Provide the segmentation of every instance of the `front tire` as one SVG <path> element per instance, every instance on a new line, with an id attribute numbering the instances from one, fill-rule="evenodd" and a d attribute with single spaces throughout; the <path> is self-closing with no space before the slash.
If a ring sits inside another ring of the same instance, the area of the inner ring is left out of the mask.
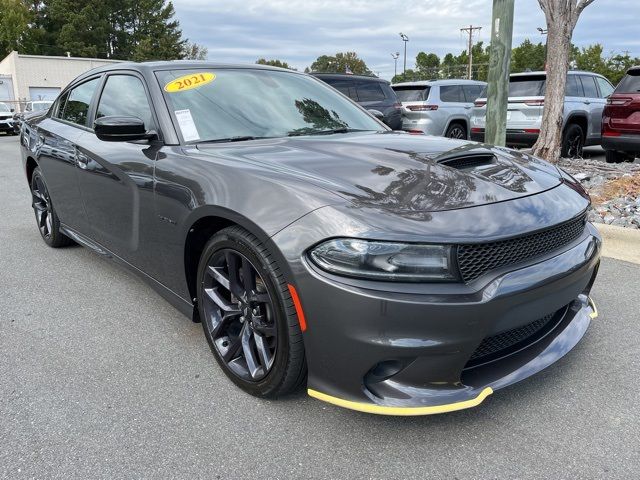
<path id="1" fill-rule="evenodd" d="M 566 158 L 574 159 L 578 158 L 582 158 L 585 141 L 585 135 L 581 127 L 577 124 L 569 124 L 566 129 L 562 137 L 561 157 Z"/>
<path id="2" fill-rule="evenodd" d="M 60 222 L 54 208 L 45 182 L 40 168 L 35 168 L 32 175 L 31 182 L 32 205 L 35 215 L 37 224 L 42 238 L 46 244 L 53 248 L 58 248 L 70 245 L 74 243 L 71 239 L 63 234 L 60 230 Z"/>
<path id="3" fill-rule="evenodd" d="M 198 267 L 198 307 L 205 335 L 215 358 L 226 375 L 243 390 L 255 396 L 273 398 L 292 392 L 301 386 L 306 379 L 306 363 L 302 335 L 287 283 L 276 261 L 267 249 L 256 237 L 240 227 L 229 227 L 214 235 L 205 247 Z"/>

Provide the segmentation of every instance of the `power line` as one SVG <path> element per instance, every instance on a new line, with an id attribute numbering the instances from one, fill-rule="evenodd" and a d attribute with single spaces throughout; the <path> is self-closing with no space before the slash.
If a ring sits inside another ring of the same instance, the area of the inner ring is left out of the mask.
<path id="1" fill-rule="evenodd" d="M 473 44 L 473 35 L 475 31 L 480 31 L 483 27 L 475 27 L 471 25 L 465 28 L 461 28 L 460 31 L 463 32 L 468 33 L 469 38 L 468 41 L 468 79 L 472 79 L 472 70 L 473 54 L 472 50 Z"/>

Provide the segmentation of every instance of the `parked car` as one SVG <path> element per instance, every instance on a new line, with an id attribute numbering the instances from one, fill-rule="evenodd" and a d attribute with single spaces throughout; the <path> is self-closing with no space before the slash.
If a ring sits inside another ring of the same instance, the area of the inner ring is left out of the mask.
<path id="1" fill-rule="evenodd" d="M 25 120 L 21 138 L 23 166 L 40 235 L 48 246 L 61 247 L 74 241 L 138 274 L 183 313 L 200 322 L 221 371 L 245 391 L 261 397 L 276 397 L 306 384 L 309 395 L 340 406 L 373 413 L 405 415 L 440 413 L 479 405 L 491 392 L 526 378 L 557 361 L 577 344 L 597 313 L 589 294 L 597 274 L 601 245 L 599 232 L 585 219 L 591 201 L 578 182 L 554 166 L 526 154 L 465 141 L 392 131 L 347 98 L 307 74 L 263 66 L 232 66 L 201 62 L 118 63 L 89 71 L 68 84 L 47 114 Z M 90 302 L 91 290 L 76 290 Z"/>
<path id="2" fill-rule="evenodd" d="M 468 139 L 470 130 L 470 112 L 474 102 L 481 94 L 486 84 L 485 82 L 466 80 L 434 80 L 430 81 L 407 82 L 391 85 L 405 109 L 403 129 L 407 131 L 459 139 Z"/>
<path id="3" fill-rule="evenodd" d="M 402 127 L 402 107 L 388 81 L 375 77 L 354 75 L 348 74 L 312 73 L 312 75 L 330 85 L 359 104 L 366 109 L 370 111 L 387 125 L 394 130 L 400 130 Z"/>
<path id="4" fill-rule="evenodd" d="M 564 108 L 561 156 L 567 158 L 582 158 L 583 146 L 601 145 L 601 122 L 606 99 L 613 91 L 613 87 L 605 77 L 591 72 L 568 71 Z M 510 75 L 507 121 L 507 145 L 518 147 L 532 147 L 537 140 L 540 132 L 544 106 L 546 83 L 546 72 L 529 72 Z M 484 142 L 486 113 L 486 90 L 476 102 L 472 114 L 472 140 Z"/>
<path id="5" fill-rule="evenodd" d="M 3 132 L 7 134 L 14 134 L 14 124 L 13 115 L 14 109 L 10 108 L 6 103 L 0 102 L 0 132 Z"/>
<path id="6" fill-rule="evenodd" d="M 21 113 L 16 113 L 13 115 L 14 125 L 14 133 L 19 134 L 21 126 L 23 119 L 31 115 L 34 115 L 44 111 L 48 110 L 53 103 L 53 101 L 49 100 L 39 100 L 37 101 L 31 101 L 27 103 L 23 112 Z"/>
<path id="7" fill-rule="evenodd" d="M 640 153 L 640 65 L 628 70 L 625 76 L 618 85 L 613 93 L 608 99 L 604 110 L 602 126 L 602 145 L 605 150 L 607 163 L 618 163 L 624 161 L 633 161 Z"/>

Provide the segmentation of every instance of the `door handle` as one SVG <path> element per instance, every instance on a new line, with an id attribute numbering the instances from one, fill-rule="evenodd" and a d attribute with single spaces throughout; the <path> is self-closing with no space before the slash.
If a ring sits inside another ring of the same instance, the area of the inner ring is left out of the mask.
<path id="1" fill-rule="evenodd" d="M 583 103 L 587 105 L 589 105 L 592 103 L 589 101 L 584 101 Z"/>

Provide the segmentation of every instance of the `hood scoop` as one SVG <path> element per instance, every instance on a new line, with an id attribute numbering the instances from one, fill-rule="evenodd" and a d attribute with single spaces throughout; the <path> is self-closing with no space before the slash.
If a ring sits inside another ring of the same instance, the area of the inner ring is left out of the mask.
<path id="1" fill-rule="evenodd" d="M 492 154 L 481 153 L 479 154 L 469 154 L 457 156 L 449 156 L 443 159 L 438 159 L 438 163 L 458 170 L 466 170 L 473 169 L 478 167 L 496 164 L 496 157 Z"/>

